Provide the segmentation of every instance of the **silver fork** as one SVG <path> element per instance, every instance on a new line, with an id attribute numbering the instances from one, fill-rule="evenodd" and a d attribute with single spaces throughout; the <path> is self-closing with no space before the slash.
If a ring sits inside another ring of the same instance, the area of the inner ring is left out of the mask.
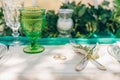
<path id="1" fill-rule="evenodd" d="M 84 57 L 75 67 L 76 72 L 77 71 L 81 71 L 84 70 L 88 63 L 87 57 Z"/>

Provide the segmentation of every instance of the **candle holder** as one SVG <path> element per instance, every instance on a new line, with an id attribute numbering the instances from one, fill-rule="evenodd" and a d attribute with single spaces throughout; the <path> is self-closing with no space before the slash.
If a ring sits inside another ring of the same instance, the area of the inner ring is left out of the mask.
<path id="1" fill-rule="evenodd" d="M 71 37 L 71 33 L 73 25 L 73 20 L 71 19 L 73 11 L 72 9 L 59 9 L 58 13 L 59 17 L 58 21 L 57 22 L 57 28 L 59 32 L 59 37 Z"/>

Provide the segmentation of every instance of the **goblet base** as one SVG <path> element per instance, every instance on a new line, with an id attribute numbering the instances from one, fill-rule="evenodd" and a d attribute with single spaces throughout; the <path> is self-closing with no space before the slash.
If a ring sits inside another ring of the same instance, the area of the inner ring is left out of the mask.
<path id="1" fill-rule="evenodd" d="M 29 46 L 27 46 L 23 48 L 23 51 L 26 53 L 31 54 L 35 54 L 43 52 L 45 49 L 43 46 L 38 46 L 37 49 L 31 49 L 31 47 Z"/>

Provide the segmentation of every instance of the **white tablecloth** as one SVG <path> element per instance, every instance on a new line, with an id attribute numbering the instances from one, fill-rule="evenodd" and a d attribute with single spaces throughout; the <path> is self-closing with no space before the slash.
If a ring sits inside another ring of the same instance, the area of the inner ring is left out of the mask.
<path id="1" fill-rule="evenodd" d="M 83 71 L 79 72 L 75 71 L 75 67 L 78 62 L 80 61 L 80 57 L 72 51 L 71 47 L 70 47 L 67 45 L 63 45 L 55 46 L 57 45 L 53 45 L 49 46 L 43 46 L 45 47 L 45 51 L 39 54 L 28 54 L 24 53 L 22 49 L 23 49 L 24 46 L 12 47 L 11 46 L 8 53 L 11 54 L 8 58 L 6 62 L 0 65 L 0 80 L 120 80 L 120 63 L 119 63 L 111 56 L 107 53 L 107 46 L 109 45 L 101 45 L 99 50 L 98 53 L 100 56 L 100 58 L 96 61 L 98 61 L 102 64 L 107 68 L 107 71 L 102 71 L 98 69 L 92 64 L 89 62 L 87 66 Z M 56 60 L 52 57 L 57 54 L 61 54 L 67 57 L 67 59 L 65 60 Z"/>

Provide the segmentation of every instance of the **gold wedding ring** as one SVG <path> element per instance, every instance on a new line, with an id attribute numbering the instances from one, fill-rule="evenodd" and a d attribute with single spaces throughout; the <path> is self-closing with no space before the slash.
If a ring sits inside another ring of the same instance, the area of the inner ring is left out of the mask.
<path id="1" fill-rule="evenodd" d="M 56 60 L 64 60 L 68 59 L 64 56 L 60 54 L 57 54 L 52 57 Z"/>

